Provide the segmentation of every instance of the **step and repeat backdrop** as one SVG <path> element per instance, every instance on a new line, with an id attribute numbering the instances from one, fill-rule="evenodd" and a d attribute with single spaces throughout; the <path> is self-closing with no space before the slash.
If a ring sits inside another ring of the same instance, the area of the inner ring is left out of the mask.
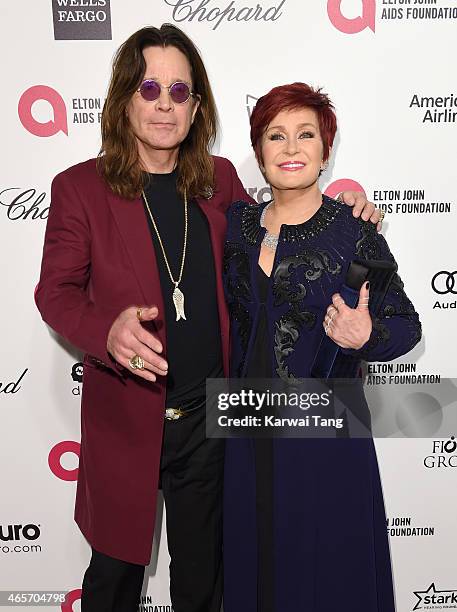
<path id="1" fill-rule="evenodd" d="M 398 611 L 457 609 L 456 517 L 457 503 L 457 446 L 449 420 L 457 409 L 456 368 L 457 257 L 456 252 L 457 198 L 456 186 L 457 82 L 453 68 L 457 47 L 457 8 L 455 0 L 102 0 L 21 0 L 2 4 L 1 11 L 3 160 L 0 176 L 1 303 L 0 408 L 0 590 L 71 591 L 69 602 L 60 607 L 67 612 L 80 610 L 80 587 L 91 550 L 72 520 L 78 466 L 80 400 L 83 384 L 82 356 L 52 333 L 42 322 L 32 299 L 38 278 L 44 232 L 50 204 L 50 180 L 64 168 L 98 154 L 100 121 L 114 50 L 139 27 L 170 22 L 179 26 L 196 42 L 206 63 L 218 105 L 221 128 L 214 152 L 232 159 L 247 190 L 260 202 L 271 195 L 258 170 L 249 143 L 249 114 L 257 98 L 276 85 L 299 80 L 323 87 L 335 104 L 340 126 L 329 169 L 322 177 L 322 188 L 331 196 L 345 189 L 360 189 L 387 213 L 383 231 L 398 262 L 406 288 L 422 319 L 424 336 L 412 353 L 391 364 L 370 364 L 367 368 L 367 390 L 375 420 L 387 435 L 376 440 L 386 504 Z M 159 503 L 156 542 L 145 582 L 140 611 L 171 612 L 168 590 L 168 556 L 164 528 L 165 508 Z M 415 421 L 417 406 L 423 419 Z"/>

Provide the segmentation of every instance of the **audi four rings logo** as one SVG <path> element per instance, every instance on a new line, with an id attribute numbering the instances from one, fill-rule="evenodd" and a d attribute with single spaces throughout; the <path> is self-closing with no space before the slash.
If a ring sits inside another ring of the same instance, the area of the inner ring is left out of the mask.
<path id="1" fill-rule="evenodd" d="M 457 270 L 452 272 L 446 271 L 440 271 L 435 274 L 432 279 L 431 284 L 432 288 L 436 293 L 440 295 L 444 295 L 449 293 L 457 295 L 457 290 L 455 290 L 457 285 L 456 280 L 457 276 Z"/>

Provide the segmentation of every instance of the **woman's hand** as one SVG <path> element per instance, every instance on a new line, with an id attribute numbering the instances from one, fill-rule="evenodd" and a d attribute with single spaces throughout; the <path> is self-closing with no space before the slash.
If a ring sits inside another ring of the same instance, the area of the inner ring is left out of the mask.
<path id="1" fill-rule="evenodd" d="M 158 315 L 158 310 L 156 306 L 138 308 L 131 307 L 123 311 L 117 318 L 112 325 L 107 338 L 107 349 L 117 362 L 143 379 L 153 382 L 156 380 L 156 374 L 164 376 L 168 373 L 168 364 L 159 354 L 164 350 L 159 340 L 142 326 L 140 321 L 149 321 L 155 319 Z M 129 360 L 138 355 L 144 361 L 144 369 L 133 369 Z"/>
<path id="2" fill-rule="evenodd" d="M 367 342 L 370 337 L 372 329 L 372 320 L 368 309 L 369 299 L 369 283 L 366 281 L 360 290 L 358 304 L 356 308 L 352 308 L 346 305 L 341 295 L 337 293 L 332 296 L 332 304 L 328 307 L 323 324 L 326 334 L 337 344 L 342 348 L 349 349 L 359 349 Z"/>
<path id="3" fill-rule="evenodd" d="M 347 205 L 353 207 L 353 216 L 357 218 L 360 217 L 364 220 L 377 224 L 377 230 L 380 231 L 382 226 L 381 214 L 381 210 L 375 207 L 375 205 L 367 200 L 366 196 L 362 192 L 350 191 L 343 191 L 338 195 L 338 199 Z"/>

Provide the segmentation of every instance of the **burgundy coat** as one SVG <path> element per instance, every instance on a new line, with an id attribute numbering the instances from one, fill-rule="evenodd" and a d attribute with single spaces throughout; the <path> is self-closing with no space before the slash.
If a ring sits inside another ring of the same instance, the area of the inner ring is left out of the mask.
<path id="1" fill-rule="evenodd" d="M 156 383 L 149 383 L 118 366 L 107 352 L 107 336 L 113 322 L 120 312 L 132 305 L 158 305 L 158 320 L 144 325 L 159 336 L 166 357 L 166 333 L 163 301 L 154 249 L 141 198 L 131 201 L 114 195 L 100 176 L 93 159 L 74 166 L 56 176 L 52 184 L 51 205 L 46 231 L 40 281 L 36 293 L 36 302 L 43 318 L 55 331 L 85 353 L 81 424 L 81 446 L 75 512 L 75 519 L 86 538 L 95 549 L 118 559 L 145 565 L 149 564 L 153 538 L 162 438 L 166 384 L 164 377 Z M 208 220 L 215 265 L 224 370 L 228 376 L 229 322 L 222 282 L 222 255 L 226 224 L 225 211 L 232 202 L 240 199 L 249 200 L 232 164 L 226 159 L 214 156 L 216 187 L 212 199 L 196 199 Z"/>

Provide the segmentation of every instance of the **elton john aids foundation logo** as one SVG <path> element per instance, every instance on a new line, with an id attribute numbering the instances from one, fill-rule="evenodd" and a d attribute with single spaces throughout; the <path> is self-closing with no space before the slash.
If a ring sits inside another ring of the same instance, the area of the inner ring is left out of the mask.
<path id="1" fill-rule="evenodd" d="M 44 137 L 48 137 L 53 136 L 60 131 L 68 135 L 67 112 L 64 100 L 56 90 L 46 85 L 37 85 L 31 87 L 25 91 L 19 99 L 18 108 L 18 114 L 21 122 L 25 129 L 35 136 Z M 33 107 L 38 101 L 43 101 L 47 102 L 53 115 L 49 120 L 39 121 L 33 113 Z"/>
<path id="2" fill-rule="evenodd" d="M 77 610 L 72 606 L 75 602 L 81 599 L 82 593 L 82 589 L 75 589 L 69 592 L 68 592 L 65 598 L 65 602 L 61 605 L 61 612 L 74 612 Z"/>
<path id="3" fill-rule="evenodd" d="M 360 183 L 352 179 L 347 178 L 343 178 L 335 181 L 328 185 L 324 192 L 327 196 L 331 198 L 335 198 L 339 194 L 345 191 L 351 191 L 362 192 L 365 196 L 366 194 L 365 190 Z"/>
<path id="4" fill-rule="evenodd" d="M 78 467 L 72 468 L 67 468 L 62 465 L 62 460 L 63 456 L 70 453 L 76 455 L 79 461 L 80 449 L 80 443 L 73 441 L 62 441 L 54 446 L 51 450 L 48 457 L 48 465 L 53 474 L 58 478 L 64 481 L 76 481 L 78 477 Z"/>
<path id="5" fill-rule="evenodd" d="M 327 10 L 329 18 L 334 27 L 345 34 L 356 34 L 368 28 L 375 33 L 376 8 L 376 4 L 375 0 L 361 0 L 362 10 L 361 15 L 354 17 L 349 17 L 342 13 L 342 0 L 328 0 L 327 5 Z"/>

